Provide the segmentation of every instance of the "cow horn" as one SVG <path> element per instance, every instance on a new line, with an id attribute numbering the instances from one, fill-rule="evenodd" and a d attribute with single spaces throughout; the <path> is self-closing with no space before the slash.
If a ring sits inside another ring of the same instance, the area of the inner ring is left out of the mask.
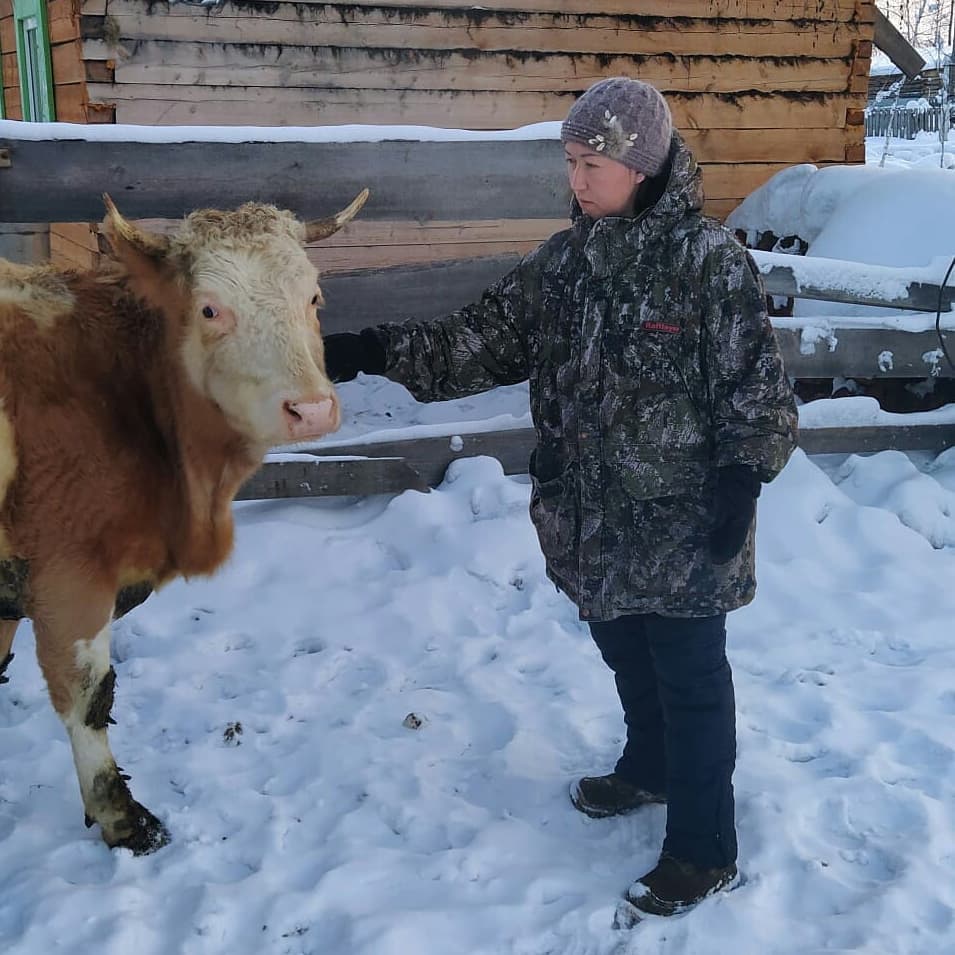
<path id="1" fill-rule="evenodd" d="M 168 251 L 169 245 L 166 237 L 158 235 L 139 229 L 121 215 L 109 195 L 104 193 L 103 199 L 107 212 L 103 223 L 104 229 L 115 251 L 116 240 L 124 241 L 145 255 L 156 258 L 165 255 Z"/>
<path id="2" fill-rule="evenodd" d="M 366 187 L 347 207 L 334 216 L 323 219 L 309 221 L 305 225 L 305 241 L 310 243 L 319 241 L 332 235 L 340 229 L 355 216 L 365 203 L 369 195 L 369 191 Z"/>

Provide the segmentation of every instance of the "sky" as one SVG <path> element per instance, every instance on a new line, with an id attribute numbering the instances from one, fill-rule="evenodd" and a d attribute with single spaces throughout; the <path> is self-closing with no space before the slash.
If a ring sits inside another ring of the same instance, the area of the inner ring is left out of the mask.
<path id="1" fill-rule="evenodd" d="M 9 955 L 558 955 L 815 955 L 944 955 L 955 947 L 955 453 L 807 456 L 799 450 L 758 501 L 757 599 L 728 618 L 728 653 L 736 681 L 739 751 L 735 784 L 742 884 L 678 918 L 647 920 L 628 933 L 611 928 L 616 904 L 630 883 L 654 866 L 666 813 L 659 805 L 619 819 L 591 820 L 572 809 L 567 789 L 578 776 L 611 770 L 625 729 L 612 681 L 573 605 L 548 582 L 528 514 L 528 478 L 505 475 L 492 457 L 458 460 L 431 493 L 237 503 L 237 546 L 227 565 L 212 578 L 173 582 L 115 625 L 113 647 L 117 686 L 111 743 L 137 797 L 166 823 L 172 844 L 147 858 L 110 850 L 85 826 L 69 746 L 46 695 L 28 622 L 21 625 L 0 706 L 0 950 Z M 814 222 L 811 256 L 836 235 L 860 262 L 926 268 L 952 245 L 955 204 L 943 187 L 927 219 L 915 201 L 940 155 L 936 140 L 890 143 L 893 181 L 869 168 L 840 177 L 803 169 L 801 187 L 780 183 L 739 213 L 752 228 Z M 340 387 L 345 423 L 330 443 L 370 436 L 444 433 L 527 423 L 527 388 L 516 385 L 466 400 L 422 405 L 394 382 L 363 376 Z M 879 419 L 871 398 L 849 398 L 800 408 L 806 425 L 861 409 Z M 870 187 L 880 213 L 860 222 L 858 201 Z M 893 238 L 905 229 L 925 242 L 917 256 Z M 882 141 L 869 143 L 869 165 L 878 166 Z"/>

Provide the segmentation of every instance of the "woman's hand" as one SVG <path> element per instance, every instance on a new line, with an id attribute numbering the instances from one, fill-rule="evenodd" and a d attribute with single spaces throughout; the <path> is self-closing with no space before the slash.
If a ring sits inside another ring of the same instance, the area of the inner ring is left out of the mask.
<path id="1" fill-rule="evenodd" d="M 761 483 L 755 469 L 742 465 L 730 465 L 718 469 L 714 506 L 714 521 L 709 540 L 710 552 L 714 562 L 719 565 L 727 563 L 738 554 L 745 541 L 756 510 L 756 501 L 761 489 Z"/>
<path id="2" fill-rule="evenodd" d="M 324 345 L 326 374 L 331 381 L 338 383 L 353 380 L 359 372 L 376 375 L 385 374 L 385 350 L 378 336 L 373 329 L 365 329 L 360 332 L 335 333 L 323 337 Z"/>

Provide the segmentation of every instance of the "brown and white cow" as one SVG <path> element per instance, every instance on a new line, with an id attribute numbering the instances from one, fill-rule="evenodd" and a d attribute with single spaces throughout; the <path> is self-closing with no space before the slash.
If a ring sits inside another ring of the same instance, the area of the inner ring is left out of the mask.
<path id="1" fill-rule="evenodd" d="M 88 825 L 99 824 L 106 843 L 146 854 L 169 841 L 164 824 L 132 798 L 106 739 L 115 677 L 110 664 L 110 620 L 174 577 L 210 574 L 227 558 L 233 546 L 232 498 L 272 446 L 321 436 L 339 427 L 339 404 L 327 375 L 316 309 L 322 303 L 317 274 L 301 245 L 332 234 L 355 214 L 367 198 L 367 190 L 335 217 L 307 224 L 269 205 L 249 204 L 230 212 L 204 210 L 190 214 L 171 237 L 144 232 L 124 219 L 108 199 L 104 226 L 115 262 L 96 273 L 67 272 L 0 261 L 0 675 L 12 658 L 11 646 L 19 618 L 32 618 L 39 661 L 54 705 L 69 734 Z"/>

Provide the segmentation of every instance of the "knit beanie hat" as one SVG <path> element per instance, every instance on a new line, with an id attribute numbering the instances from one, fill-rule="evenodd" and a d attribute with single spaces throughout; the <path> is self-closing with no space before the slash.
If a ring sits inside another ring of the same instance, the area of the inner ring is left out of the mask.
<path id="1" fill-rule="evenodd" d="M 561 141 L 576 141 L 593 147 L 596 151 L 650 177 L 656 176 L 663 168 L 669 153 L 672 130 L 672 121 L 669 107 L 661 94 L 647 83 L 625 77 L 603 79 L 593 85 L 575 102 L 561 128 Z"/>

